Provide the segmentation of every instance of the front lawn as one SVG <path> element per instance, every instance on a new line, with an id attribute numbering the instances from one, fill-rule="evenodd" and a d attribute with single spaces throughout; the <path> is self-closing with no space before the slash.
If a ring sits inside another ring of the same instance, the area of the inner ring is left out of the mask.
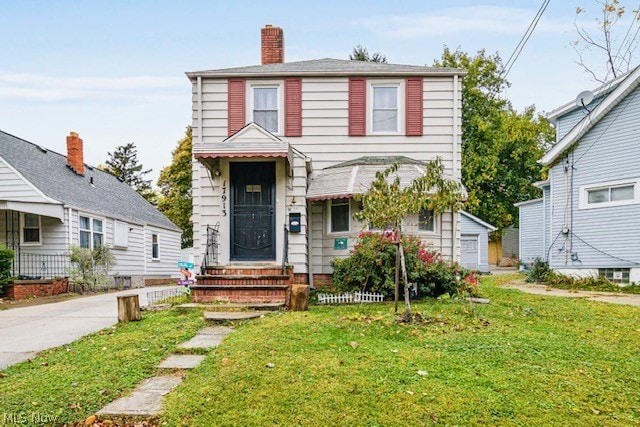
<path id="1" fill-rule="evenodd" d="M 452 301 L 429 301 L 413 305 L 424 317 L 423 325 L 406 325 L 395 322 L 392 304 L 331 307 L 312 306 L 308 312 L 274 314 L 238 327 L 199 368 L 188 373 L 183 384 L 167 397 L 165 413 L 161 420 L 168 425 L 310 425 L 489 425 L 637 425 L 640 421 L 640 374 L 638 308 L 581 300 L 523 294 L 519 291 L 496 288 L 495 283 L 505 278 L 493 277 L 484 279 L 482 294 L 491 298 L 491 305 L 475 305 L 471 310 L 468 304 Z"/>
<path id="2" fill-rule="evenodd" d="M 85 337 L 68 345 L 42 352 L 30 362 L 24 362 L 0 372 L 0 426 L 13 424 L 28 425 L 54 425 L 82 420 L 116 398 L 129 392 L 142 380 L 156 373 L 155 366 L 169 354 L 178 344 L 193 336 L 204 323 L 199 311 L 182 314 L 173 311 L 144 313 L 142 321 L 116 325 Z"/>

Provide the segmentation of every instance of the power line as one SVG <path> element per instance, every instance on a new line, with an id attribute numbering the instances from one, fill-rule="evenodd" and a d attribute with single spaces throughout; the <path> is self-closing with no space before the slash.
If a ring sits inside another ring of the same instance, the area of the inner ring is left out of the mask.
<path id="1" fill-rule="evenodd" d="M 551 0 L 544 0 L 541 6 L 527 29 L 525 33 L 522 37 L 511 55 L 505 64 L 505 70 L 504 78 L 506 78 L 514 64 L 520 55 L 524 47 L 536 28 L 539 21 L 546 9 L 550 1 Z"/>

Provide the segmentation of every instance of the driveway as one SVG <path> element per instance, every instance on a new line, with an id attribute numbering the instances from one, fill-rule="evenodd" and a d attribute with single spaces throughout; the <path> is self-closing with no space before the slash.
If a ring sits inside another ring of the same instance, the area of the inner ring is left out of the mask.
<path id="1" fill-rule="evenodd" d="M 0 370 L 14 364 L 34 357 L 37 352 L 50 348 L 67 344 L 83 336 L 100 330 L 117 323 L 117 296 L 138 294 L 140 298 L 140 306 L 147 305 L 146 294 L 155 290 L 172 288 L 171 287 L 148 287 L 86 297 L 77 298 L 60 302 L 0 311 Z"/>

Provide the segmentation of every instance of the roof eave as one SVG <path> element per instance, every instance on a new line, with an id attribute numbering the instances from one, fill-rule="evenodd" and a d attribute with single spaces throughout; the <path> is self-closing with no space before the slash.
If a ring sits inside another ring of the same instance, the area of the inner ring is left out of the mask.
<path id="1" fill-rule="evenodd" d="M 186 76 L 193 82 L 198 77 L 225 79 L 223 78 L 239 78 L 243 77 L 258 78 L 289 77 L 345 77 L 356 76 L 379 77 L 398 77 L 415 76 L 430 77 L 437 76 L 444 77 L 457 75 L 463 77 L 468 73 L 464 70 L 430 71 L 365 71 L 348 71 L 291 71 L 285 72 L 281 71 L 267 72 L 224 72 L 208 71 L 186 72 Z"/>

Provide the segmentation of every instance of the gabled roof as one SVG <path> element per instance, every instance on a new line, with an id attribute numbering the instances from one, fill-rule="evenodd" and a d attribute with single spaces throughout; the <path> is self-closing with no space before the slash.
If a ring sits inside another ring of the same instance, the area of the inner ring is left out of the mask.
<path id="1" fill-rule="evenodd" d="M 461 210 L 460 213 L 462 215 L 482 226 L 486 228 L 490 231 L 496 231 L 497 229 L 496 227 L 469 213 Z"/>
<path id="2" fill-rule="evenodd" d="M 109 173 L 86 165 L 84 176 L 75 173 L 67 165 L 67 160 L 65 156 L 4 132 L 0 130 L 0 156 L 27 180 L 48 197 L 63 204 L 92 213 L 141 224 L 148 224 L 177 231 L 181 230 L 128 185 Z"/>
<path id="3" fill-rule="evenodd" d="M 187 72 L 186 75 L 191 79 L 198 77 L 213 77 L 217 78 L 242 77 L 323 76 L 417 76 L 452 75 L 466 75 L 465 70 L 454 68 L 443 68 L 422 66 L 393 64 L 325 58 L 320 59 L 292 62 L 279 63 L 210 70 Z"/>
<path id="4" fill-rule="evenodd" d="M 625 76 L 624 78 L 603 100 L 559 141 L 545 154 L 539 162 L 544 165 L 549 165 L 557 160 L 563 153 L 577 142 L 604 117 L 610 111 L 616 106 L 631 92 L 640 84 L 640 65 Z"/>

